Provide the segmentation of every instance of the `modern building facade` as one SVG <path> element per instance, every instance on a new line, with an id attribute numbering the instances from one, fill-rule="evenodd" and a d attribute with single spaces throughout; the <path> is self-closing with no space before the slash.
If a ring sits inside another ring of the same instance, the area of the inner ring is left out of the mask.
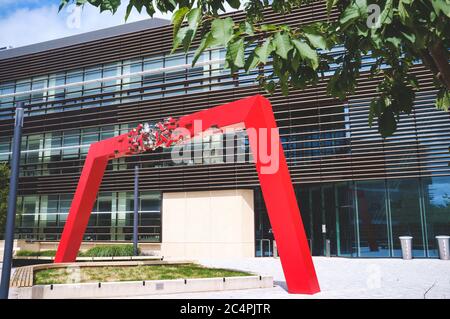
<path id="1" fill-rule="evenodd" d="M 88 147 L 93 142 L 124 133 L 144 121 L 156 122 L 169 116 L 177 117 L 262 92 L 255 81 L 259 72 L 271 72 L 270 67 L 234 74 L 223 68 L 224 49 L 206 51 L 195 68 L 190 66 L 193 54 L 169 54 L 172 43 L 172 29 L 168 21 L 154 19 L 40 44 L 0 52 L 0 161 L 9 161 L 15 102 L 24 101 L 28 107 L 24 124 L 17 222 L 17 237 L 30 241 L 58 243 Z M 278 93 L 268 97 L 272 103 L 312 253 L 323 256 L 329 239 L 332 255 L 352 257 L 400 257 L 399 235 L 413 235 L 414 257 L 437 257 L 436 235 L 450 235 L 450 114 L 434 109 L 435 93 L 431 74 L 419 63 L 413 71 L 419 79 L 420 87 L 411 116 L 402 117 L 398 130 L 393 137 L 381 139 L 376 126 L 368 128 L 369 101 L 376 93 L 377 80 L 362 76 L 355 93 L 343 102 L 326 96 L 326 81 L 303 91 L 292 90 L 287 98 Z M 224 145 L 223 136 L 213 135 L 203 139 L 201 156 L 189 162 L 175 165 L 168 149 L 112 161 L 108 166 L 85 236 L 87 242 L 131 241 L 133 220 L 133 175 L 135 164 L 140 166 L 140 194 L 139 231 L 141 243 L 147 243 L 164 255 L 189 257 L 206 256 L 272 256 L 274 249 L 273 237 L 253 164 L 249 162 L 223 162 L 223 154 L 210 152 Z M 313 3 L 282 17 L 269 12 L 265 15 L 270 22 L 295 24 L 327 19 L 324 3 Z M 60 89 L 38 90 L 116 76 L 117 79 L 70 86 Z M 236 138 L 235 148 L 242 148 L 249 155 L 244 135 Z M 147 70 L 155 70 L 142 76 L 119 77 Z M 232 17 L 236 21 L 244 17 L 236 12 Z M 368 56 L 363 67 L 370 67 L 371 61 Z"/>

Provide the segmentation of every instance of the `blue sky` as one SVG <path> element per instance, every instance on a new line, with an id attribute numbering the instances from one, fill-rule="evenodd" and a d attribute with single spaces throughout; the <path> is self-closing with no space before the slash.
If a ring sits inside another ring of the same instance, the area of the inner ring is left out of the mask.
<path id="1" fill-rule="evenodd" d="M 123 0 L 122 5 L 114 16 L 107 12 L 100 14 L 98 9 L 87 4 L 82 11 L 74 11 L 74 7 L 63 9 L 63 11 L 58 13 L 59 0 L 0 0 L 0 47 L 9 46 L 18 47 L 68 36 L 100 29 L 125 23 L 124 18 L 126 6 L 129 1 Z M 134 10 L 127 22 L 132 22 L 148 18 L 146 14 L 140 15 Z M 156 17 L 171 19 L 168 15 L 164 16 L 156 13 Z"/>
<path id="2" fill-rule="evenodd" d="M 22 8 L 34 9 L 43 6 L 54 4 L 58 4 L 60 2 L 57 0 L 0 0 L 0 17 L 4 17 L 9 15 L 19 9 Z"/>
<path id="3" fill-rule="evenodd" d="M 129 0 L 121 0 L 122 4 L 115 15 L 105 12 L 100 14 L 99 9 L 88 4 L 83 7 L 83 10 L 78 10 L 74 11 L 75 6 L 72 5 L 58 13 L 59 0 L 0 0 L 0 47 L 10 46 L 14 47 L 18 47 L 59 38 L 118 25 L 125 23 L 124 17 Z M 144 19 L 150 18 L 144 11 L 141 15 L 135 10 L 133 10 L 127 22 L 128 23 Z M 171 19 L 171 15 L 164 15 L 158 12 L 154 16 L 160 18 Z M 227 12 L 234 11 L 227 3 L 225 6 Z"/>

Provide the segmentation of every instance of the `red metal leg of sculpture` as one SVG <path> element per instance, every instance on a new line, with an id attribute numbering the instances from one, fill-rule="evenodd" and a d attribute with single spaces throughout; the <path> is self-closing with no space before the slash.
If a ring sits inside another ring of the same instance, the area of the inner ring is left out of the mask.
<path id="1" fill-rule="evenodd" d="M 178 122 L 178 128 L 187 129 L 190 138 L 201 132 L 195 132 L 195 120 L 201 121 L 202 131 L 212 128 L 222 128 L 236 124 L 243 123 L 248 132 L 250 145 L 264 198 L 286 280 L 289 293 L 298 293 L 313 294 L 320 291 L 301 217 L 284 154 L 279 138 L 275 120 L 270 102 L 262 96 L 256 96 L 223 105 L 182 117 Z M 90 148 L 68 217 L 55 260 L 55 262 L 74 262 L 82 239 L 108 159 L 134 154 L 124 140 L 127 134 L 94 144 Z M 268 152 L 261 152 L 262 148 L 277 153 L 270 156 L 272 160 L 277 158 L 277 163 L 267 163 L 265 156 Z"/>
<path id="2" fill-rule="evenodd" d="M 121 157 L 129 153 L 128 135 L 124 134 L 119 136 L 95 143 L 90 146 L 72 203 L 70 208 L 69 213 L 55 258 L 55 263 L 75 261 L 89 220 L 108 161 L 113 158 Z"/>
<path id="3" fill-rule="evenodd" d="M 179 121 L 179 126 L 191 129 L 191 137 L 195 134 L 193 130 L 193 124 L 195 120 L 202 120 L 202 131 L 212 127 L 224 127 L 243 122 L 247 130 L 252 129 L 257 134 L 249 134 L 249 142 L 256 166 L 263 195 L 283 269 L 289 293 L 302 293 L 313 294 L 320 291 L 305 232 L 284 154 L 278 135 L 276 141 L 278 156 L 278 169 L 272 172 L 265 164 L 261 156 L 260 147 L 265 147 L 270 150 L 274 140 L 271 135 L 277 127 L 270 102 L 264 97 L 259 95 L 227 104 L 182 117 Z M 268 171 L 264 172 L 265 167 Z"/>

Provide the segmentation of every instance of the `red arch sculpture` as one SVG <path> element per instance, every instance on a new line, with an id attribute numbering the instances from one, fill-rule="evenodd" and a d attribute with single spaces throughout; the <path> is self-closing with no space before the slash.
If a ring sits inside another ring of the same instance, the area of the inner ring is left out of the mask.
<path id="1" fill-rule="evenodd" d="M 254 134 L 249 134 L 249 141 L 264 198 L 286 281 L 289 293 L 315 294 L 320 290 L 292 183 L 281 144 L 279 140 L 278 132 L 271 104 L 267 99 L 260 95 L 250 97 L 195 113 L 179 118 L 177 128 L 186 129 L 191 138 L 200 132 L 194 132 L 194 121 L 201 120 L 203 131 L 213 128 L 222 128 L 242 123 L 246 129 L 253 129 Z M 130 146 L 130 134 L 124 134 L 91 145 L 88 153 L 55 258 L 55 263 L 75 261 L 107 164 L 110 159 L 128 156 L 144 151 Z M 278 155 L 278 167 L 275 171 L 267 170 L 266 159 L 258 152 L 261 146 L 270 150 L 274 146 Z"/>

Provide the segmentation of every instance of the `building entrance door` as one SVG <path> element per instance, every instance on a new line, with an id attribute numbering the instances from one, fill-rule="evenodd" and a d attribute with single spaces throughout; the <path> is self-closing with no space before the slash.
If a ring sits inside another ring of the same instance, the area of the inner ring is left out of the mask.
<path id="1" fill-rule="evenodd" d="M 337 207 L 336 198 L 336 191 L 334 186 L 330 184 L 328 185 L 322 185 L 306 186 L 298 185 L 296 188 L 298 201 L 309 243 L 312 254 L 316 256 L 323 256 L 327 255 L 326 246 L 327 239 L 330 241 L 330 255 L 336 255 L 337 246 L 336 221 L 336 211 Z"/>

